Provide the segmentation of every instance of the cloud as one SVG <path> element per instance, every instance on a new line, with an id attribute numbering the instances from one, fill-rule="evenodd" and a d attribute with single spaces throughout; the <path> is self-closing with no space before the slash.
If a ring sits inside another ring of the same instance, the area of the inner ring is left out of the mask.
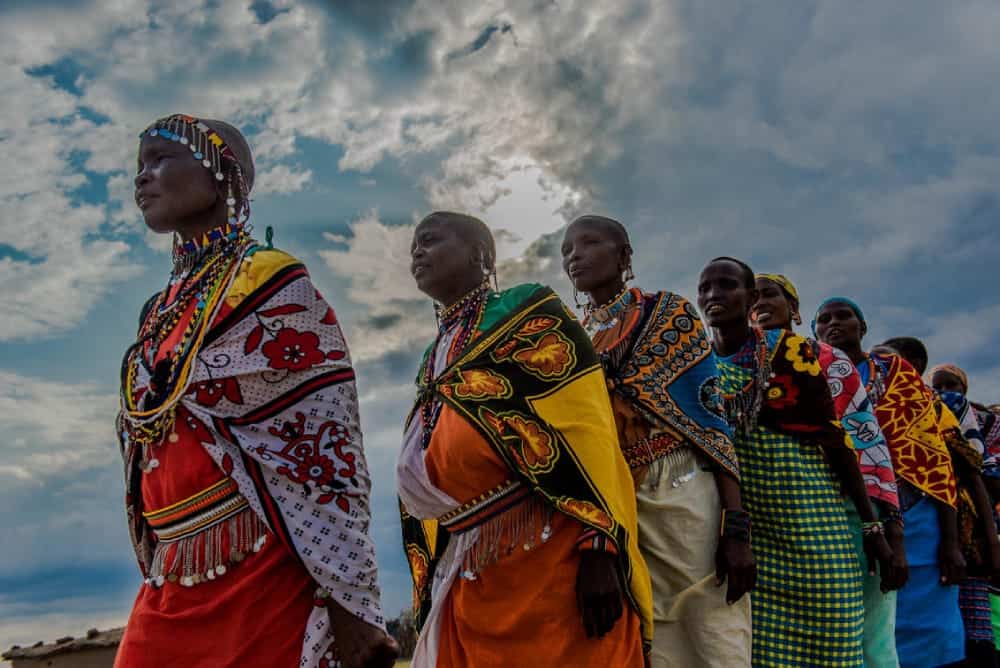
<path id="1" fill-rule="evenodd" d="M 32 480 L 41 484 L 51 476 L 76 472 L 96 465 L 115 465 L 118 457 L 112 418 L 116 411 L 117 397 L 88 383 L 64 383 L 0 370 L 0 430 L 5 436 L 0 474 L 7 469 L 15 478 Z"/>
<path id="2" fill-rule="evenodd" d="M 0 341 L 41 336 L 65 330 L 80 322 L 95 302 L 103 297 L 112 283 L 135 275 L 139 269 L 127 259 L 128 245 L 122 241 L 96 238 L 103 228 L 106 213 L 100 204 L 83 202 L 77 192 L 88 185 L 88 176 L 74 165 L 73 157 L 80 146 L 79 137 L 91 131 L 95 125 L 77 114 L 71 96 L 43 79 L 30 77 L 20 68 L 4 65 L 0 67 L 0 76 L 6 85 L 4 120 L 0 122 L 0 143 L 9 167 L 0 179 L 0 278 L 6 286 L 0 299 L 0 307 L 7 315 L 0 327 Z M 12 254 L 2 253 L 6 246 Z"/>
<path id="3" fill-rule="evenodd" d="M 383 225 L 375 211 L 371 211 L 350 225 L 350 237 L 326 233 L 324 239 L 345 248 L 320 250 L 318 254 L 332 272 L 348 282 L 347 295 L 354 303 L 363 307 L 360 315 L 347 324 L 346 334 L 351 344 L 352 359 L 364 361 L 432 339 L 436 330 L 429 301 L 416 287 L 409 271 L 413 225 Z"/>
<path id="4" fill-rule="evenodd" d="M 266 22 L 245 3 L 228 0 L 208 9 L 193 1 L 156 6 L 139 0 L 63 5 L 54 3 L 2 10 L 0 83 L 5 91 L 0 129 L 0 145 L 10 166 L 0 178 L 0 276 L 8 287 L 0 299 L 0 308 L 10 315 L 0 327 L 0 341 L 50 335 L 78 326 L 115 283 L 137 276 L 141 269 L 133 263 L 129 237 L 145 238 L 132 201 L 131 175 L 138 131 L 155 118 L 177 110 L 208 112 L 260 129 L 260 196 L 301 191 L 314 173 L 278 162 L 293 153 L 294 138 L 271 133 L 267 124 L 268 111 L 281 99 L 295 99 L 309 70 L 308 62 L 324 51 L 306 9 L 273 7 L 275 13 Z M 169 245 L 153 243 L 160 250 Z"/>
<path id="5" fill-rule="evenodd" d="M 403 582 L 392 494 L 392 459 L 419 354 L 436 333 L 430 302 L 415 289 L 407 267 L 412 223 L 433 208 L 460 208 L 490 222 L 501 246 L 501 286 L 531 280 L 552 283 L 569 302 L 572 293 L 559 267 L 560 227 L 577 213 L 594 210 L 622 219 L 632 235 L 639 284 L 648 289 L 671 288 L 691 297 L 701 264 L 716 254 L 737 254 L 762 270 L 785 271 L 799 284 L 805 311 L 830 292 L 847 292 L 867 305 L 873 338 L 910 333 L 926 338 L 934 356 L 965 363 L 984 398 L 997 391 L 991 345 L 998 335 L 993 291 L 1000 174 L 995 127 L 1000 93 L 987 85 L 1000 65 L 1000 8 L 988 0 L 897 5 L 821 0 L 790 0 L 750 7 L 681 0 L 444 3 L 433 0 L 322 3 L 113 0 L 83 3 L 34 3 L 0 10 L 0 145 L 11 166 L 0 177 L 0 278 L 5 284 L 0 340 L 20 342 L 83 326 L 75 341 L 88 341 L 87 317 L 114 286 L 138 276 L 142 244 L 150 242 L 131 203 L 135 136 L 152 119 L 178 110 L 226 118 L 246 127 L 260 164 L 259 212 L 285 192 L 302 196 L 280 200 L 293 243 L 318 256 L 344 286 L 347 301 L 338 305 L 359 371 L 375 484 L 379 549 L 393 583 Z M 32 511 L 30 490 L 67 482 L 66 508 L 100 492 L 79 480 L 96 480 L 115 493 L 113 443 L 94 431 L 110 424 L 111 394 L 91 385 L 57 381 L 12 370 L 5 379 L 24 394 L 0 395 L 23 419 L 11 429 L 43 455 L 34 462 L 23 444 L 4 451 L 0 469 L 8 500 L 40 527 L 61 518 L 59 509 Z M 64 427 L 45 427 L 33 401 L 84 434 L 82 451 L 109 469 L 81 468 Z M 22 518 L 12 524 L 29 539 L 19 558 L 33 560 L 51 545 Z M 97 536 L 121 522 L 107 510 L 89 525 L 78 511 L 62 527 L 84 526 Z M 337 198 L 307 211 L 295 206 L 341 187 L 353 190 L 349 206 Z M 342 220 L 356 221 L 342 235 L 329 232 Z"/>
<path id="6" fill-rule="evenodd" d="M 313 174 L 311 170 L 295 171 L 287 165 L 279 164 L 257 175 L 253 193 L 255 197 L 271 194 L 286 194 L 300 191 L 311 181 Z"/>
<path id="7" fill-rule="evenodd" d="M 377 212 L 372 211 L 349 225 L 349 235 L 325 234 L 326 240 L 343 248 L 319 250 L 318 254 L 332 272 L 348 283 L 347 296 L 353 303 L 346 327 L 353 359 L 364 362 L 402 351 L 422 351 L 433 339 L 437 331 L 430 299 L 418 290 L 410 274 L 410 247 L 415 224 L 389 225 L 379 220 Z M 526 282 L 558 283 L 562 274 L 558 246 L 562 239 L 560 230 L 533 241 L 520 255 L 498 262 L 497 272 L 503 288 Z M 565 282 L 560 286 L 565 291 L 569 284 Z"/>

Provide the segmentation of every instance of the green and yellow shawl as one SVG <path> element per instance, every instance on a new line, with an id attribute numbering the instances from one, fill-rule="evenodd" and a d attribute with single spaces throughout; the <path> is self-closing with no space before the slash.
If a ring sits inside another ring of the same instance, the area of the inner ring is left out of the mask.
<path id="1" fill-rule="evenodd" d="M 647 644 L 652 637 L 652 595 L 649 575 L 638 548 L 637 513 L 631 473 L 621 453 L 603 372 L 585 330 L 552 290 L 542 285 L 520 285 L 489 300 L 477 335 L 429 387 L 422 387 L 417 399 L 443 401 L 469 421 L 522 483 L 558 510 L 601 533 L 614 543 L 630 602 L 640 615 Z M 415 613 L 419 627 L 430 610 L 432 573 L 447 544 L 447 533 L 439 529 L 437 521 L 422 521 L 407 514 L 401 505 L 403 541 L 415 582 Z"/>

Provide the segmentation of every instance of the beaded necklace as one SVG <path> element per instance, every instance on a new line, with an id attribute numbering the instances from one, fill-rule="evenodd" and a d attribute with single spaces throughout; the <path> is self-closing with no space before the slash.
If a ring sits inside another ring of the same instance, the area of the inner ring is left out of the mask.
<path id="1" fill-rule="evenodd" d="M 865 384 L 865 390 L 873 406 L 877 406 L 884 395 L 886 390 L 885 373 L 881 364 L 877 363 L 870 354 L 865 354 L 865 360 L 868 370 L 868 377 Z"/>
<path id="2" fill-rule="evenodd" d="M 740 389 L 733 393 L 723 393 L 723 400 L 727 421 L 745 435 L 755 430 L 766 391 L 774 375 L 771 371 L 769 355 L 765 333 L 760 329 L 752 326 L 751 336 L 742 349 L 732 357 L 737 358 L 753 355 L 751 376 Z"/>
<path id="3" fill-rule="evenodd" d="M 177 238 L 173 247 L 174 276 L 181 280 L 186 272 L 190 272 L 203 258 L 221 253 L 236 243 L 250 232 L 249 228 L 240 223 L 227 222 L 223 225 L 212 229 L 197 237 L 184 242 Z"/>
<path id="4" fill-rule="evenodd" d="M 166 440 L 174 443 L 179 439 L 173 429 L 176 405 L 185 392 L 192 376 L 193 363 L 243 260 L 245 253 L 254 243 L 244 231 L 225 245 L 212 247 L 209 252 L 201 254 L 197 263 L 179 279 L 174 271 L 166 288 L 161 292 L 140 328 L 138 339 L 128 350 L 123 365 L 122 426 L 131 440 L 142 449 L 144 470 L 155 468 L 156 462 L 150 449 Z M 140 364 L 150 371 L 149 389 L 140 397 L 137 392 L 138 372 Z M 156 362 L 163 345 L 178 329 L 188 314 L 187 321 L 175 344 L 160 361 Z"/>
<path id="5" fill-rule="evenodd" d="M 436 309 L 439 322 L 438 334 L 425 359 L 423 367 L 419 375 L 420 381 L 418 396 L 421 403 L 420 409 L 423 429 L 422 434 L 422 448 L 427 448 L 441 410 L 441 401 L 434 401 L 433 392 L 437 354 L 441 339 L 456 327 L 460 327 L 453 337 L 446 358 L 451 360 L 455 354 L 463 350 L 478 330 L 485 312 L 485 305 L 492 292 L 487 278 L 478 286 L 452 305 L 443 309 Z"/>
<path id="6" fill-rule="evenodd" d="M 605 304 L 598 306 L 589 303 L 584 306 L 585 315 L 583 325 L 592 333 L 596 331 L 603 331 L 611 328 L 618 324 L 619 317 L 635 300 L 635 296 L 630 288 L 626 284 L 621 291 Z"/>

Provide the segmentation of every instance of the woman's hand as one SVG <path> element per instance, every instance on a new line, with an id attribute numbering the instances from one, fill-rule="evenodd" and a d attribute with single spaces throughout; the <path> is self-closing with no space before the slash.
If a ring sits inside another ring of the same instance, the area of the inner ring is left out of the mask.
<path id="1" fill-rule="evenodd" d="M 942 540 L 939 549 L 939 565 L 941 574 L 940 583 L 945 586 L 958 585 L 965 577 L 966 562 L 962 554 L 957 541 L 951 540 Z"/>
<path id="2" fill-rule="evenodd" d="M 751 548 L 749 543 L 736 538 L 724 535 L 720 538 L 716 553 L 716 583 L 719 587 L 728 580 L 726 600 L 730 605 L 736 602 L 753 589 L 756 583 L 757 571 Z"/>
<path id="3" fill-rule="evenodd" d="M 582 550 L 576 585 L 577 599 L 587 637 L 592 638 L 600 638 L 611 631 L 617 621 L 623 615 L 623 592 L 618 573 L 617 562 L 618 557 L 614 553 L 598 550 Z"/>
<path id="4" fill-rule="evenodd" d="M 884 523 L 885 531 L 885 539 L 892 553 L 889 565 L 880 562 L 881 576 L 880 588 L 883 593 L 900 589 L 908 580 L 908 565 L 903 538 L 903 529 L 898 522 L 890 520 Z"/>
<path id="5" fill-rule="evenodd" d="M 863 548 L 866 556 L 867 566 L 867 571 L 870 577 L 881 573 L 881 588 L 883 592 L 891 590 L 889 585 L 894 583 L 897 576 L 893 570 L 893 551 L 882 533 L 872 533 L 863 536 Z"/>
<path id="6" fill-rule="evenodd" d="M 392 668 L 399 654 L 399 648 L 395 640 L 385 632 L 358 618 L 333 601 L 329 601 L 327 605 L 334 631 L 339 658 L 343 668 Z"/>

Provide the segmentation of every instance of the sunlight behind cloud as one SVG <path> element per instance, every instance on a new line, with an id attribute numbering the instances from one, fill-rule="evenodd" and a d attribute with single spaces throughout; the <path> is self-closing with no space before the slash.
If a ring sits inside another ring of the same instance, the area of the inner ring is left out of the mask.
<path id="1" fill-rule="evenodd" d="M 482 210 L 475 213 L 491 226 L 497 239 L 499 260 L 518 259 L 529 246 L 541 236 L 559 229 L 566 224 L 565 212 L 579 206 L 582 196 L 571 188 L 546 178 L 542 169 L 529 161 L 513 160 L 504 170 L 506 177 L 497 183 L 497 188 L 502 194 Z"/>

